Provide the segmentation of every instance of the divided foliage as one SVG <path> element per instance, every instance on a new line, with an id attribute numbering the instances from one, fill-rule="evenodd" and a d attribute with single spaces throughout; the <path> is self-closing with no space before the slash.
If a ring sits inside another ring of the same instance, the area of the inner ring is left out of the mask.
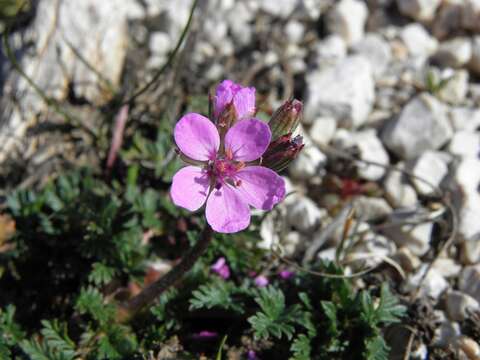
<path id="1" fill-rule="evenodd" d="M 203 216 L 187 214 L 171 205 L 167 193 L 170 177 L 178 163 L 166 160 L 170 146 L 167 134 L 153 142 L 138 135 L 123 154 L 127 172 L 107 181 L 89 169 L 80 169 L 59 177 L 40 190 L 19 190 L 8 197 L 6 211 L 15 221 L 17 231 L 0 252 L 0 359 L 68 360 L 75 359 L 149 359 L 151 353 L 156 358 L 198 359 L 201 353 L 212 359 L 236 354 L 244 358 L 253 351 L 259 359 L 387 359 L 388 347 L 382 336 L 383 328 L 398 321 L 405 311 L 385 285 L 378 290 L 355 291 L 348 280 L 323 278 L 299 273 L 287 280 L 278 277 L 279 265 L 255 245 L 260 239 L 255 229 L 232 236 L 216 235 L 208 251 L 179 285 L 165 292 L 152 307 L 128 324 L 118 324 L 114 305 L 144 285 L 154 261 L 177 260 L 198 237 L 204 224 Z M 227 281 L 210 272 L 211 264 L 220 256 L 225 256 L 232 275 Z M 256 287 L 252 273 L 261 273 L 270 278 L 270 284 L 263 288 Z M 312 268 L 340 274 L 342 270 L 330 264 L 318 263 Z M 163 167 L 141 167 L 137 163 L 165 163 Z"/>

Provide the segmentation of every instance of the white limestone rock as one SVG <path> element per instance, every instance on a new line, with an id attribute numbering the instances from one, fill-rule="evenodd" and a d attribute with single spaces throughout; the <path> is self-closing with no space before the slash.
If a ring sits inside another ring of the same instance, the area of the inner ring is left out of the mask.
<path id="1" fill-rule="evenodd" d="M 298 3 L 298 0 L 279 0 L 275 1 L 267 0 L 260 0 L 259 3 L 262 10 L 271 15 L 282 18 L 286 18 L 291 15 Z"/>
<path id="2" fill-rule="evenodd" d="M 316 227 L 318 227 L 322 219 L 326 216 L 326 212 L 324 209 L 320 209 L 310 198 L 303 196 L 299 196 L 296 202 L 291 204 L 287 206 L 287 220 L 290 225 L 294 227 L 298 230 L 302 232 L 309 232 L 315 230 Z"/>
<path id="3" fill-rule="evenodd" d="M 341 0 L 336 3 L 327 16 L 327 27 L 330 32 L 331 33 L 340 35 L 349 45 L 354 43 L 363 38 L 365 25 L 368 15 L 368 9 L 366 5 L 363 1 L 355 0 Z"/>
<path id="4" fill-rule="evenodd" d="M 437 9 L 441 4 L 441 0 L 397 0 L 397 5 L 400 11 L 405 15 L 409 16 L 418 21 L 425 22 L 431 21 L 434 17 Z"/>
<path id="5" fill-rule="evenodd" d="M 462 104 L 465 100 L 467 95 L 468 89 L 469 73 L 465 70 L 458 70 L 453 73 L 448 79 L 446 83 L 438 92 L 438 97 L 442 100 L 450 104 L 454 105 L 458 105 Z"/>
<path id="6" fill-rule="evenodd" d="M 384 141 L 387 147 L 403 159 L 409 159 L 417 157 L 427 150 L 436 150 L 445 144 L 453 135 L 452 129 L 447 117 L 447 107 L 431 95 L 424 93 L 416 97 L 406 104 L 398 118 L 387 125 L 382 135 Z"/>
<path id="7" fill-rule="evenodd" d="M 305 117 L 313 119 L 318 116 L 332 116 L 340 123 L 353 127 L 357 127 L 363 124 L 366 120 L 372 108 L 375 96 L 375 87 L 372 70 L 369 62 L 364 57 L 358 56 L 351 56 L 341 61 L 333 67 L 321 70 L 315 71 L 307 76 L 307 98 L 305 106 Z"/>
<path id="8" fill-rule="evenodd" d="M 469 317 L 471 313 L 480 310 L 480 305 L 476 300 L 470 296 L 459 291 L 449 291 L 446 295 L 446 310 L 448 315 L 451 320 L 456 321 L 462 321 Z"/>
<path id="9" fill-rule="evenodd" d="M 480 0 L 463 0 L 463 6 L 461 19 L 461 23 L 463 28 L 477 32 L 480 31 Z"/>
<path id="10" fill-rule="evenodd" d="M 474 37 L 472 43 L 472 53 L 471 58 L 469 64 L 469 69 L 478 75 L 480 75 L 480 35 Z"/>
<path id="11" fill-rule="evenodd" d="M 426 57 L 436 52 L 438 45 L 438 41 L 428 33 L 428 32 L 422 25 L 417 23 L 413 23 L 406 26 L 401 30 L 400 37 L 403 42 L 407 48 L 410 56 L 415 57 Z"/>
<path id="12" fill-rule="evenodd" d="M 293 161 L 289 167 L 290 174 L 295 178 L 303 180 L 308 180 L 316 175 L 320 175 L 323 168 L 327 161 L 327 157 L 316 147 L 307 145 L 300 153 L 297 158 Z"/>
<path id="13" fill-rule="evenodd" d="M 449 116 L 452 126 L 455 131 L 465 130 L 471 132 L 475 131 L 476 128 L 480 127 L 480 109 L 475 108 L 461 107 L 454 107 L 450 109 Z"/>
<path id="14" fill-rule="evenodd" d="M 371 221 L 380 220 L 385 218 L 392 213 L 392 209 L 385 199 L 381 198 L 370 197 L 364 196 L 357 196 L 354 201 L 354 205 L 358 218 L 362 221 Z"/>
<path id="15" fill-rule="evenodd" d="M 320 146 L 328 145 L 334 135 L 337 128 L 337 124 L 334 118 L 328 117 L 320 117 L 315 119 L 309 131 L 310 137 L 314 143 Z"/>
<path id="16" fill-rule="evenodd" d="M 424 263 L 417 272 L 410 276 L 409 276 L 403 286 L 404 290 L 409 292 L 414 291 L 420 286 L 419 295 L 426 296 L 433 299 L 438 299 L 443 292 L 448 289 L 449 285 L 446 279 L 442 276 L 434 269 L 430 269 L 422 284 L 420 283 L 424 277 L 426 270 L 427 272 L 428 265 Z"/>
<path id="17" fill-rule="evenodd" d="M 427 196 L 429 195 L 433 195 L 448 172 L 448 164 L 446 161 L 444 154 L 433 151 L 426 151 L 415 161 L 411 167 L 411 171 L 417 178 L 412 178 L 412 181 L 419 194 Z M 420 178 L 426 181 L 419 180 Z"/>
<path id="18" fill-rule="evenodd" d="M 463 157 L 477 157 L 480 153 L 480 133 L 462 130 L 455 133 L 453 137 L 448 146 L 448 151 L 453 155 Z"/>
<path id="19" fill-rule="evenodd" d="M 321 40 L 315 44 L 316 60 L 318 65 L 322 66 L 334 64 L 341 60 L 345 58 L 347 54 L 347 45 L 345 41 L 341 36 L 336 34 L 332 34 Z"/>
<path id="20" fill-rule="evenodd" d="M 412 208 L 418 204 L 418 200 L 416 192 L 414 188 L 409 184 L 408 179 L 404 174 L 399 171 L 391 170 L 387 176 L 384 182 L 384 187 L 386 195 L 387 200 L 395 207 L 404 208 Z M 404 164 L 401 163 L 396 165 L 399 168 L 404 168 Z"/>
<path id="21" fill-rule="evenodd" d="M 459 277 L 459 282 L 458 284 L 459 290 L 473 297 L 476 301 L 480 302 L 480 265 L 476 264 L 478 265 L 467 266 L 463 269 Z"/>
<path id="22" fill-rule="evenodd" d="M 384 166 L 379 166 L 371 164 L 358 164 L 357 167 L 358 175 L 362 178 L 367 180 L 376 181 L 382 178 L 385 174 L 386 168 L 389 164 L 389 157 L 382 143 L 376 134 L 376 130 L 371 129 L 362 131 L 353 134 L 353 142 L 359 152 L 360 159 L 377 163 Z"/>
<path id="23" fill-rule="evenodd" d="M 352 47 L 352 52 L 363 56 L 370 61 L 375 77 L 378 77 L 383 74 L 383 73 L 392 59 L 392 52 L 389 43 L 381 36 L 377 34 L 373 33 L 369 33 L 361 40 L 355 43 Z"/>
<path id="24" fill-rule="evenodd" d="M 469 38 L 463 37 L 458 37 L 453 39 L 445 41 L 441 43 L 435 56 L 436 61 L 443 66 L 447 67 L 458 68 L 468 64 L 472 57 L 472 44 Z"/>

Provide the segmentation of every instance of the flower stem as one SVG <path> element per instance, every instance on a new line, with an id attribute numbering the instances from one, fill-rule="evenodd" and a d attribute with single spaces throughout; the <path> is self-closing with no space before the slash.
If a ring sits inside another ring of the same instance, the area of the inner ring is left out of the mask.
<path id="1" fill-rule="evenodd" d="M 206 225 L 199 240 L 197 242 L 188 252 L 176 266 L 165 275 L 144 289 L 138 294 L 120 306 L 117 318 L 120 322 L 126 322 L 130 319 L 137 313 L 145 307 L 149 305 L 162 293 L 178 281 L 193 267 L 196 262 L 205 252 L 212 239 L 212 230 L 210 226 Z"/>

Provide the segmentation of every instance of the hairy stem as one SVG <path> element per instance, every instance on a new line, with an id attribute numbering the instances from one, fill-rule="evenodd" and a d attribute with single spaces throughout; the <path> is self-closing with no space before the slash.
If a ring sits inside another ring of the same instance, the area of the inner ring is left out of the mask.
<path id="1" fill-rule="evenodd" d="M 193 267 L 197 260 L 201 257 L 208 247 L 212 239 L 212 230 L 210 226 L 206 225 L 200 238 L 197 242 L 188 252 L 177 265 L 166 274 L 155 282 L 151 284 L 121 306 L 118 313 L 118 319 L 122 322 L 128 321 L 130 319 L 143 308 L 149 305 L 162 293 L 178 281 Z"/>

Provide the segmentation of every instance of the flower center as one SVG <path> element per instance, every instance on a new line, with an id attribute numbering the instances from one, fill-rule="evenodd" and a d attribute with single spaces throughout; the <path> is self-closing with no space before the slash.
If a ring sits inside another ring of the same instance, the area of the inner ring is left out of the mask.
<path id="1" fill-rule="evenodd" d="M 226 183 L 236 187 L 240 186 L 241 180 L 235 178 L 236 173 L 240 170 L 245 167 L 245 163 L 232 160 L 231 152 L 227 151 L 225 156 L 218 157 L 211 163 L 209 171 L 211 175 L 214 180 L 215 188 L 220 189 L 222 185 Z"/>

